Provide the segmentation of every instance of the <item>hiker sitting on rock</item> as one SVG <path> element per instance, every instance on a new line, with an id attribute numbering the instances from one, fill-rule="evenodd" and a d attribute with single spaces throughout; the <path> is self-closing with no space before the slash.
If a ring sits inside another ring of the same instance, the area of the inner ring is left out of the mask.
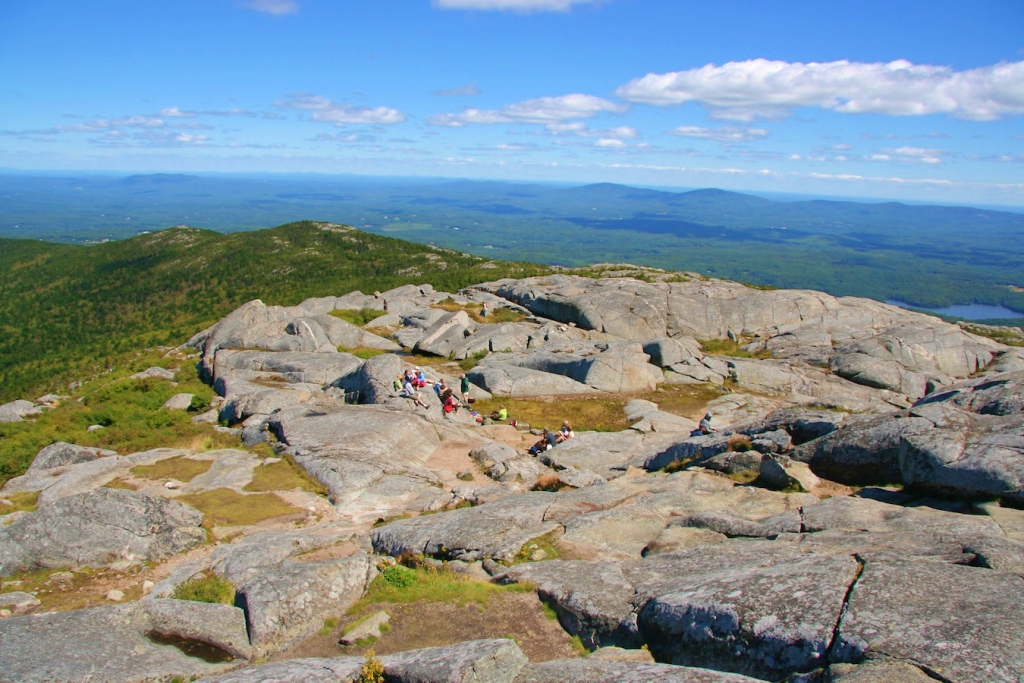
<path id="1" fill-rule="evenodd" d="M 574 438 L 574 433 L 571 426 L 567 420 L 564 420 L 561 428 L 558 433 L 557 438 L 557 442 L 561 443 L 569 439 Z"/>
<path id="2" fill-rule="evenodd" d="M 715 432 L 716 431 L 711 425 L 712 415 L 708 412 L 700 422 L 698 428 L 701 435 L 707 435 Z"/>
<path id="3" fill-rule="evenodd" d="M 495 421 L 505 421 L 508 417 L 508 412 L 505 406 L 501 405 L 498 410 L 492 412 L 489 417 Z"/>
<path id="4" fill-rule="evenodd" d="M 541 453 L 551 449 L 557 442 L 557 434 L 549 431 L 543 427 L 541 439 L 532 446 L 528 451 L 530 455 L 538 455 Z"/>
<path id="5" fill-rule="evenodd" d="M 421 399 L 419 394 L 416 390 L 411 381 L 406 381 L 401 394 L 405 397 L 410 398 L 418 405 L 425 408 L 427 407 L 426 403 Z"/>

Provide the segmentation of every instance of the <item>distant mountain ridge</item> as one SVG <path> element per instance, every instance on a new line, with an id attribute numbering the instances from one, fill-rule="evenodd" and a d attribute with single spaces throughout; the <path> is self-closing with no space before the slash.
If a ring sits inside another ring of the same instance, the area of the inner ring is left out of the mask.
<path id="1" fill-rule="evenodd" d="M 786 288 L 805 288 L 884 300 L 895 299 L 930 308 L 975 303 L 1024 309 L 1024 214 L 975 208 L 824 200 L 781 201 L 719 189 L 700 189 L 676 192 L 602 183 L 574 187 L 497 181 L 397 180 L 344 177 L 237 177 L 158 174 L 128 177 L 40 178 L 0 175 L 0 236 L 41 238 L 61 242 L 95 243 L 178 225 L 195 225 L 221 232 L 245 231 L 312 218 L 355 226 L 364 231 L 444 247 L 479 256 L 565 266 L 583 266 L 597 262 L 626 262 L 673 270 L 690 270 L 728 279 Z"/>

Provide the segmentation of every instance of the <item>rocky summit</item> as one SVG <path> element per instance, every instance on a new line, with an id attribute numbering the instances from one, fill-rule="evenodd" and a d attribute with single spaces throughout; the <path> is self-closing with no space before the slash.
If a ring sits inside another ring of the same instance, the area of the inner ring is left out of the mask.
<path id="1" fill-rule="evenodd" d="M 60 442 L 42 449 L 29 468 L 0 488 L 0 681 L 418 681 L 502 682 L 981 681 L 1020 683 L 1024 670 L 1024 351 L 932 317 L 867 300 L 806 291 L 763 290 L 694 274 L 593 279 L 567 274 L 490 282 L 449 293 L 426 284 L 373 293 L 335 293 L 283 308 L 251 300 L 170 354 L 197 367 L 218 398 L 192 421 L 241 440 L 239 448 L 165 448 L 130 454 Z M 436 595 L 401 602 L 416 577 L 528 599 L 503 618 L 496 607 L 445 607 Z M 522 622 L 542 603 L 557 623 L 536 643 L 461 623 L 476 614 Z M 50 408 L 43 399 L 0 405 L 0 421 L 33 420 Z M 441 380 L 462 400 L 464 372 L 470 401 L 448 413 L 433 385 Z M 548 441 L 540 427 L 557 428 L 571 409 L 581 411 L 569 439 Z M 587 416 L 586 406 L 615 406 L 618 430 Z M 415 399 L 402 394 L 405 372 L 427 376 Z M 69 599 L 88 584 L 107 591 L 101 603 Z M 125 382 L 173 382 L 175 373 L 155 369 Z M 182 393 L 159 410 L 190 410 L 194 396 Z M 515 409 L 544 415 L 528 426 Z M 491 416 L 504 402 L 511 414 Z"/>

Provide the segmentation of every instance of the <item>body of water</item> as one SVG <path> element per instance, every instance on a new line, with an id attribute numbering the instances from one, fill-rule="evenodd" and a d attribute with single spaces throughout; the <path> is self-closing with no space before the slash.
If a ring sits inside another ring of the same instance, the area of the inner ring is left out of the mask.
<path id="1" fill-rule="evenodd" d="M 954 305 L 949 307 L 937 309 L 919 307 L 897 300 L 887 300 L 885 303 L 903 308 L 924 310 L 941 315 L 952 316 L 968 320 L 977 320 L 1001 318 L 1024 318 L 1024 314 L 1002 306 L 996 306 L 976 304 L 962 305 Z"/>

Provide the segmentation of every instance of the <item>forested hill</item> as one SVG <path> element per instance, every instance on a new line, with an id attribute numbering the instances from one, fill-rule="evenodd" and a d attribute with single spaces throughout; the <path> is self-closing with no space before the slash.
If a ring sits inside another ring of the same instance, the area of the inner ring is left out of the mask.
<path id="1" fill-rule="evenodd" d="M 0 402 L 31 397 L 94 371 L 133 350 L 149 346 L 179 344 L 246 301 L 259 298 L 268 304 L 290 305 L 312 296 L 345 293 L 357 289 L 368 292 L 427 282 L 451 292 L 469 284 L 508 276 L 523 277 L 547 271 L 539 265 L 494 261 L 362 232 L 351 228 L 305 221 L 260 231 L 228 234 L 182 227 L 90 247 L 26 240 L 0 240 L 0 386 Z"/>

